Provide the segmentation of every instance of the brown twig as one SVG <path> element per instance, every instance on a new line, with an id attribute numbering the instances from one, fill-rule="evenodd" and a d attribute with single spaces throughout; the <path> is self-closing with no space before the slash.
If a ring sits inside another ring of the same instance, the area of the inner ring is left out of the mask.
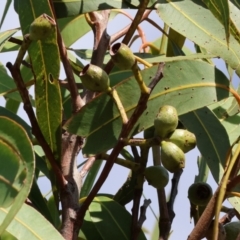
<path id="1" fill-rule="evenodd" d="M 146 213 L 147 207 L 151 204 L 151 200 L 150 199 L 146 199 L 145 198 L 144 203 L 141 207 L 140 210 L 140 214 L 138 222 L 138 226 L 139 230 L 141 229 L 143 224 L 146 219 Z"/>
<path id="2" fill-rule="evenodd" d="M 58 183 L 60 187 L 60 188 L 64 188 L 67 182 L 66 181 L 58 165 L 57 164 L 56 160 L 52 151 L 45 139 L 39 126 L 34 112 L 31 103 L 29 96 L 29 94 L 21 75 L 20 68 L 22 61 L 27 50 L 31 42 L 28 37 L 29 36 L 25 36 L 20 49 L 14 65 L 12 65 L 9 61 L 6 66 L 9 70 L 10 71 L 13 78 L 21 96 L 24 105 L 24 109 L 26 112 L 31 123 L 32 129 L 32 131 L 43 150 L 51 165 L 54 172 L 55 172 Z"/>
<path id="3" fill-rule="evenodd" d="M 173 219 L 174 219 L 175 215 L 173 208 L 174 202 L 178 192 L 178 184 L 181 176 L 183 172 L 182 168 L 181 170 L 177 171 L 179 172 L 174 173 L 172 180 L 172 185 L 171 189 L 170 198 L 167 204 L 169 215 L 171 223 L 172 223 Z"/>
<path id="4" fill-rule="evenodd" d="M 130 118 L 128 124 L 123 126 L 123 128 L 120 135 L 119 140 L 114 148 L 111 153 L 109 159 L 106 163 L 96 183 L 87 198 L 82 205 L 78 213 L 78 227 L 81 227 L 85 213 L 94 198 L 104 182 L 107 178 L 113 165 L 115 160 L 121 151 L 124 146 L 124 142 L 121 141 L 121 138 L 126 138 L 135 124 L 146 108 L 147 106 L 147 102 L 151 92 L 155 86 L 160 80 L 163 76 L 163 71 L 164 63 L 160 63 L 156 73 L 152 81 L 149 86 L 151 86 L 149 94 L 142 94 L 140 98 L 139 102 L 134 112 Z"/>
<path id="5" fill-rule="evenodd" d="M 80 171 L 80 175 L 82 179 L 85 177 L 90 170 L 92 166 L 96 160 L 96 157 L 94 156 L 92 156 L 88 158 L 86 162 L 83 166 L 81 170 Z"/>
<path id="6" fill-rule="evenodd" d="M 80 97 L 76 84 L 71 66 L 68 59 L 67 52 L 65 45 L 63 41 L 59 27 L 56 24 L 57 34 L 57 38 L 59 49 L 60 54 L 63 65 L 66 75 L 69 84 L 69 88 L 72 101 L 72 109 L 73 113 L 75 113 L 79 111 L 84 105 L 85 104 L 81 97 Z M 53 2 L 54 1 L 50 0 L 51 9 L 52 9 L 54 16 L 55 20 L 56 18 L 56 14 L 54 8 Z"/>
<path id="7" fill-rule="evenodd" d="M 141 167 L 140 169 L 137 173 L 136 185 L 135 185 L 133 202 L 132 213 L 131 235 L 131 240 L 137 240 L 141 229 L 141 227 L 138 223 L 138 219 L 140 203 L 141 198 L 143 190 L 144 178 L 143 171 L 142 173 Z M 143 170 L 146 167 L 148 158 L 148 155 L 150 147 L 148 146 L 142 146 L 140 147 L 141 151 L 140 158 L 140 163 Z"/>

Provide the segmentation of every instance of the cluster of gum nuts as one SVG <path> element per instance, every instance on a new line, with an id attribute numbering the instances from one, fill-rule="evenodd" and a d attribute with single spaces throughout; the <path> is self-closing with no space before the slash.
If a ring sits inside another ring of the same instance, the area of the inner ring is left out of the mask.
<path id="1" fill-rule="evenodd" d="M 163 166 L 160 165 L 147 167 L 144 172 L 145 177 L 149 184 L 158 189 L 164 188 L 167 184 L 169 180 L 169 176 L 168 171 L 174 173 L 185 167 L 185 154 L 191 150 L 196 147 L 196 138 L 194 134 L 185 129 L 176 129 L 178 125 L 178 115 L 177 111 L 173 106 L 165 105 L 160 108 L 159 111 L 154 120 L 154 126 L 150 128 L 144 132 L 144 138 L 159 137 L 161 140 L 160 147 L 161 145 L 161 162 Z M 195 205 L 202 206 L 206 205 L 210 199 L 212 195 L 212 189 L 210 185 L 206 183 L 202 182 L 198 182 L 191 185 L 188 190 L 188 197 L 191 203 Z"/>
<path id="2" fill-rule="evenodd" d="M 178 115 L 177 111 L 173 106 L 165 105 L 160 108 L 159 111 L 154 120 L 154 125 L 152 129 L 150 129 L 151 133 L 145 132 L 144 137 L 147 138 L 151 136 L 158 137 L 162 140 L 160 144 L 161 148 L 161 159 L 162 165 L 147 167 L 144 173 L 145 177 L 149 184 L 159 189 L 165 187 L 169 180 L 168 171 L 172 173 L 176 172 L 185 167 L 185 153 L 193 149 L 196 145 L 196 138 L 194 134 L 185 129 L 176 129 L 178 124 Z"/>

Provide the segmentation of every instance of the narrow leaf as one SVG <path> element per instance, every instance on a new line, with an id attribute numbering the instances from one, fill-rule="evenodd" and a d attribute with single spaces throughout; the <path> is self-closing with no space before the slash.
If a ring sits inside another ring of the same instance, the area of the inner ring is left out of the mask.
<path id="1" fill-rule="evenodd" d="M 5 6 L 1 20 L 0 25 L 0 30 L 5 19 L 7 13 L 11 4 L 12 0 L 6 0 Z"/>
<path id="2" fill-rule="evenodd" d="M 16 33 L 19 29 L 11 29 L 13 30 L 8 30 L 0 33 L 0 52 L 2 52 L 2 47 L 3 49 L 4 45 L 11 36 Z"/>
<path id="3" fill-rule="evenodd" d="M 231 34 L 228 45 L 225 36 L 225 31 L 221 24 L 213 15 L 202 3 L 200 0 L 194 1 L 182 0 L 184 1 L 172 1 L 168 0 L 164 1 L 157 5 L 158 9 L 158 13 L 164 22 L 166 22 L 173 29 L 200 46 L 205 48 L 209 52 L 216 55 L 221 57 L 234 69 L 239 76 L 240 73 L 240 61 L 239 42 Z"/>
<path id="4" fill-rule="evenodd" d="M 0 129 L 0 136 L 1 158 L 1 168 L 1 206 L 5 207 L 13 203 L 6 217 L 2 222 L 0 228 L 0 235 L 12 221 L 14 217 L 21 208 L 29 193 L 33 179 L 35 168 L 35 164 L 33 151 L 31 142 L 26 132 L 23 127 L 16 122 L 6 117 L 1 116 L 0 119 L 0 125 L 5 127 Z"/>
<path id="5" fill-rule="evenodd" d="M 35 240 L 41 240 L 52 239 L 63 240 L 63 238 L 59 232 L 37 211 L 34 208 L 24 204 L 13 220 L 9 226 L 8 225 L 7 231 L 17 238 L 19 240 L 24 240 L 28 239 Z M 0 208 L 0 223 L 1 223 L 10 210 L 6 209 Z"/>
<path id="6" fill-rule="evenodd" d="M 60 144 L 61 135 L 62 107 L 60 89 L 58 82 L 60 67 L 60 59 L 57 42 L 56 29 L 46 41 L 33 41 L 29 49 L 29 54 L 32 61 L 32 67 L 36 77 L 35 92 L 35 97 L 36 111 L 38 122 L 45 138 L 56 157 L 56 160 L 60 161 L 61 149 L 61 142 Z M 19 1 L 19 14 L 21 27 L 24 31 L 24 34 L 28 32 L 30 24 L 43 13 L 53 17 L 48 1 L 35 2 L 31 0 Z"/>
<path id="7" fill-rule="evenodd" d="M 128 211 L 122 206 L 110 198 L 102 196 L 98 196 L 100 197 L 95 197 L 89 208 L 89 211 L 91 219 L 103 239 L 128 240 L 131 235 L 130 227 L 132 218 Z M 146 239 L 142 231 L 141 231 L 138 237 L 138 240 Z M 106 226 L 106 222 L 108 223 Z"/>
<path id="8" fill-rule="evenodd" d="M 228 44 L 229 43 L 230 31 L 230 16 L 229 9 L 228 0 L 203 0 L 203 1 L 216 18 L 222 23 L 225 29 L 226 40 Z"/>
<path id="9" fill-rule="evenodd" d="M 89 192 L 90 192 L 95 181 L 98 173 L 102 164 L 102 161 L 100 160 L 96 160 L 98 161 L 95 161 L 88 174 L 87 175 L 87 176 L 81 189 L 80 198 L 88 196 Z"/>

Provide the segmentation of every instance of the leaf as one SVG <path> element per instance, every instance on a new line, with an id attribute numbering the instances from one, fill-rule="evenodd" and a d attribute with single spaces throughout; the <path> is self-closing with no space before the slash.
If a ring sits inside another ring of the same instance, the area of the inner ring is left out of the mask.
<path id="1" fill-rule="evenodd" d="M 31 201 L 33 205 L 48 221 L 54 225 L 53 219 L 50 212 L 51 209 L 47 207 L 46 198 L 45 200 L 41 192 L 37 183 L 36 179 L 34 177 L 33 183 L 31 189 L 31 190 L 28 197 L 30 201 Z M 56 224 L 55 227 L 57 227 Z"/>
<path id="2" fill-rule="evenodd" d="M 213 113 L 206 107 L 183 115 L 179 117 L 182 122 L 187 129 L 195 134 L 197 139 L 197 145 L 200 151 L 207 163 L 214 178 L 217 183 L 219 183 L 224 172 L 223 167 L 225 164 L 225 160 L 227 155 L 227 151 L 229 150 L 231 145 L 239 136 L 240 129 L 239 124 L 239 119 L 240 115 L 236 116 L 228 117 L 229 121 L 225 120 L 221 123 Z M 240 211 L 240 202 L 239 198 L 235 197 L 228 198 L 228 199 L 233 207 L 238 211 Z M 239 191 L 239 188 L 236 190 Z M 221 138 L 218 137 L 221 136 Z"/>
<path id="3" fill-rule="evenodd" d="M 219 183 L 223 174 L 223 166 L 225 165 L 225 161 L 227 153 L 230 148 L 230 143 L 228 135 L 225 129 L 220 122 L 217 117 L 213 114 L 211 110 L 206 107 L 196 110 L 180 116 L 180 120 L 186 128 L 190 131 L 194 133 L 197 139 L 197 145 L 199 150 L 206 161 L 209 167 L 216 182 Z M 221 138 L 218 137 L 221 136 Z"/>
<path id="4" fill-rule="evenodd" d="M 201 1 L 198 0 L 194 1 L 182 0 L 184 1 L 163 1 L 157 5 L 159 15 L 162 19 L 165 22 L 173 29 L 200 46 L 206 49 L 210 53 L 215 54 L 221 57 L 234 69 L 239 76 L 240 72 L 240 57 L 239 44 L 232 35 L 230 35 L 229 44 L 227 44 L 224 29 L 221 24 L 212 14 L 207 8 L 203 6 Z"/>
<path id="5" fill-rule="evenodd" d="M 35 92 L 36 113 L 39 125 L 44 136 L 47 142 L 55 155 L 56 160 L 60 162 L 61 150 L 61 141 L 60 143 L 61 135 L 62 109 L 60 89 L 58 82 L 60 67 L 60 59 L 57 42 L 56 29 L 51 35 L 47 41 L 33 41 L 29 49 L 29 53 L 32 63 L 33 70 L 36 77 Z M 53 16 L 48 2 L 44 1 L 38 2 L 30 0 L 27 0 L 19 2 L 19 14 L 21 27 L 24 32 L 24 34 L 28 32 L 30 24 L 43 13 Z"/>
<path id="6" fill-rule="evenodd" d="M 136 172 L 132 171 L 130 171 L 128 176 L 125 182 L 120 188 L 115 195 L 113 199 L 121 205 L 124 206 L 128 203 L 133 200 L 136 183 L 138 174 Z"/>
<path id="7" fill-rule="evenodd" d="M 225 32 L 227 44 L 229 43 L 230 31 L 230 16 L 229 9 L 228 0 L 203 0 L 203 1 L 216 18 L 222 23 L 225 29 Z"/>
<path id="8" fill-rule="evenodd" d="M 171 28 L 169 30 L 168 37 L 167 54 L 165 54 L 169 57 L 173 56 L 184 55 L 182 49 L 184 45 L 185 40 L 186 38 Z"/>
<path id="9" fill-rule="evenodd" d="M 57 17 L 58 18 L 62 18 L 79 15 L 85 13 L 94 11 L 110 9 L 114 8 L 117 9 L 127 9 L 131 8 L 135 9 L 140 4 L 139 0 L 126 0 L 121 1 L 115 0 L 95 0 L 94 3 L 92 1 L 76 0 L 53 0 L 55 10 Z M 14 8 L 17 13 L 19 12 L 19 4 L 20 0 L 14 0 Z M 154 9 L 155 0 L 150 0 L 148 6 L 150 9 Z"/>
<path id="10" fill-rule="evenodd" d="M 16 33 L 19 29 L 11 29 L 13 30 L 8 30 L 0 33 L 0 52 L 2 52 L 2 47 L 3 49 L 4 45 L 10 37 Z"/>
<path id="11" fill-rule="evenodd" d="M 7 117 L 1 116 L 0 119 L 0 125 L 5 127 L 0 129 L 0 152 L 1 158 L 0 167 L 1 183 L 0 181 L 1 189 L 1 193 L 0 202 L 2 207 L 6 207 L 12 204 L 11 208 L 5 218 L 2 222 L 0 228 L 0 236 L 6 228 L 10 223 L 21 207 L 26 199 L 29 193 L 33 179 L 35 167 L 34 155 L 33 152 L 31 142 L 26 132 L 23 127 L 16 122 Z"/>
<path id="12" fill-rule="evenodd" d="M 7 0 L 5 4 L 5 6 L 1 20 L 0 25 L 0 30 L 5 19 L 7 13 L 11 4 L 12 0 Z"/>
<path id="13" fill-rule="evenodd" d="M 82 239 L 86 239 L 86 240 L 90 239 L 103 240 L 107 240 L 103 238 L 102 237 L 98 231 L 97 230 L 94 223 L 92 222 L 89 211 L 86 211 L 84 218 L 83 224 L 80 231 L 78 236 L 82 238 Z"/>
<path id="14" fill-rule="evenodd" d="M 1 106 L 0 107 L 0 116 L 4 116 L 9 118 L 13 120 L 22 126 L 27 133 L 30 138 L 32 138 L 32 136 L 31 127 L 21 118 L 17 115 L 13 113 L 5 108 Z"/>
<path id="15" fill-rule="evenodd" d="M 102 196 L 98 196 L 100 197 L 95 197 L 93 201 L 89 207 L 89 211 L 91 219 L 103 239 L 128 240 L 131 235 L 131 230 L 129 226 L 131 226 L 131 222 L 132 218 L 128 211 L 122 206 L 110 198 Z M 141 231 L 138 237 L 138 240 L 146 239 L 142 231 Z"/>
<path id="16" fill-rule="evenodd" d="M 8 225 L 7 231 L 17 238 L 19 240 L 24 240 L 28 239 L 35 240 L 39 240 L 54 239 L 63 240 L 63 238 L 59 232 L 37 211 L 34 208 L 24 204 L 13 220 L 9 226 Z M 1 223 L 10 210 L 6 209 L 0 208 L 0 223 Z"/>
<path id="17" fill-rule="evenodd" d="M 158 54 L 157 56 L 149 53 L 135 53 L 133 54 L 141 58 L 150 63 L 169 62 L 183 60 L 192 60 L 206 58 L 216 58 L 216 55 L 211 54 L 199 53 L 191 54 L 184 56 L 179 56 L 171 57 L 162 56 Z M 82 59 L 90 61 L 92 56 L 93 50 L 89 49 L 81 49 L 73 51 Z M 109 53 L 106 53 L 105 56 L 104 61 L 105 65 L 110 59 L 110 57 Z M 180 52 L 176 50 L 178 49 L 180 48 L 174 45 L 173 48 L 175 51 L 174 55 L 175 54 Z"/>
<path id="18" fill-rule="evenodd" d="M 179 61 L 166 63 L 164 69 L 163 78 L 157 85 L 150 96 L 147 109 L 136 124 L 131 134 L 135 134 L 144 130 L 153 125 L 153 120 L 160 106 L 167 104 L 176 107 L 179 115 L 218 101 L 229 96 L 228 88 L 229 82 L 225 75 L 220 71 L 207 63 L 200 61 Z M 120 133 L 122 125 L 118 110 L 109 95 L 105 94 L 100 94 L 92 101 L 87 104 L 74 116 L 65 123 L 64 128 L 72 133 L 87 137 L 86 143 L 83 150 L 87 154 L 93 154 L 111 149 L 116 143 Z M 139 89 L 135 79 L 132 77 L 123 81 L 115 86 L 126 112 L 129 117 L 132 114 L 137 105 L 140 95 L 140 91 L 134 89 Z M 141 71 L 144 81 L 148 85 L 156 72 L 158 66 L 155 66 Z M 101 141 L 103 135 L 105 141 Z M 103 144 L 98 144 L 100 140 Z"/>
<path id="19" fill-rule="evenodd" d="M 12 78 L 8 75 L 6 70 L 4 66 L 0 63 L 0 96 L 8 96 L 8 97 L 18 101 L 21 101 L 21 97 L 20 96 L 17 92 L 9 93 L 11 90 L 16 89 L 16 86 Z"/>
<path id="20" fill-rule="evenodd" d="M 204 157 L 200 156 L 202 157 L 198 157 L 197 164 L 198 164 L 198 168 L 199 172 L 198 175 L 195 176 L 195 180 L 194 181 L 195 183 L 202 182 L 206 182 L 208 177 L 209 169 L 208 164 L 207 166 L 207 162 Z"/>
<path id="21" fill-rule="evenodd" d="M 95 181 L 98 173 L 100 169 L 102 164 L 102 160 L 98 160 L 96 161 L 95 161 L 88 174 L 81 189 L 80 198 L 88 196 L 89 192 L 90 192 Z"/>

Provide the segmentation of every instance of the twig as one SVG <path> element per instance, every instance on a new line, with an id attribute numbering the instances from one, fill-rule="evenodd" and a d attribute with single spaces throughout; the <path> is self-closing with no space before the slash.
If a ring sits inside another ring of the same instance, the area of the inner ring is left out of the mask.
<path id="1" fill-rule="evenodd" d="M 135 185 L 133 202 L 132 213 L 131 235 L 131 240 L 137 240 L 141 227 L 138 223 L 138 219 L 140 203 L 141 198 L 143 191 L 144 177 L 143 173 L 140 168 L 140 170 L 137 173 L 136 185 Z M 148 158 L 148 155 L 150 147 L 148 146 L 141 146 L 140 149 L 141 149 L 140 160 L 141 167 L 144 169 L 146 167 Z"/>
<path id="2" fill-rule="evenodd" d="M 67 52 L 66 48 L 61 35 L 58 25 L 56 25 L 57 33 L 57 38 L 59 50 L 61 58 L 66 75 L 69 85 L 69 89 L 72 101 L 72 112 L 75 113 L 79 111 L 84 105 L 85 104 L 78 91 L 74 77 L 72 69 L 68 59 Z M 54 14 L 55 20 L 56 18 L 56 14 L 54 8 L 53 2 L 52 0 L 48 1 L 50 2 L 51 8 Z"/>
<path id="3" fill-rule="evenodd" d="M 88 158 L 86 162 L 83 166 L 81 170 L 80 171 L 80 175 L 82 179 L 85 177 L 90 170 L 92 166 L 96 160 L 96 157 L 94 156 L 92 156 Z"/>
<path id="4" fill-rule="evenodd" d="M 149 199 L 145 199 L 144 202 L 145 203 L 141 206 L 140 211 L 140 216 L 138 222 L 138 228 L 141 229 L 143 224 L 146 219 L 146 211 L 148 207 L 151 203 L 151 200 Z"/>
<path id="5" fill-rule="evenodd" d="M 111 170 L 115 160 L 121 151 L 124 146 L 124 144 L 120 139 L 122 138 L 126 138 L 137 121 L 146 108 L 147 105 L 146 105 L 151 92 L 157 83 L 162 79 L 163 75 L 163 71 L 164 63 L 160 63 L 154 78 L 153 79 L 149 86 L 151 89 L 149 93 L 150 94 L 147 94 L 141 95 L 139 102 L 134 112 L 129 120 L 127 125 L 123 127 L 119 139 L 119 140 L 116 145 L 112 151 L 108 161 L 106 163 L 99 177 L 99 178 L 87 198 L 82 205 L 78 213 L 78 226 L 81 227 L 85 213 L 94 198 L 104 182 L 107 178 Z"/>
<path id="6" fill-rule="evenodd" d="M 175 216 L 175 214 L 173 210 L 173 207 L 176 196 L 178 192 L 178 184 L 181 176 L 183 172 L 182 168 L 181 170 L 177 171 L 179 172 L 174 173 L 172 180 L 172 185 L 171 189 L 170 198 L 167 204 L 168 208 L 169 215 L 171 223 L 172 223 L 173 220 Z"/>
<path id="7" fill-rule="evenodd" d="M 20 67 L 25 54 L 31 42 L 27 35 L 25 36 L 20 49 L 14 65 L 12 65 L 9 61 L 6 66 L 9 70 L 10 71 L 13 78 L 23 101 L 24 107 L 32 126 L 32 131 L 43 150 L 51 165 L 54 172 L 55 172 L 58 183 L 60 187 L 60 188 L 64 188 L 67 182 L 64 177 L 58 165 L 57 164 L 56 160 L 52 151 L 45 139 L 41 131 L 31 104 L 28 91 L 22 78 L 20 70 Z"/>

